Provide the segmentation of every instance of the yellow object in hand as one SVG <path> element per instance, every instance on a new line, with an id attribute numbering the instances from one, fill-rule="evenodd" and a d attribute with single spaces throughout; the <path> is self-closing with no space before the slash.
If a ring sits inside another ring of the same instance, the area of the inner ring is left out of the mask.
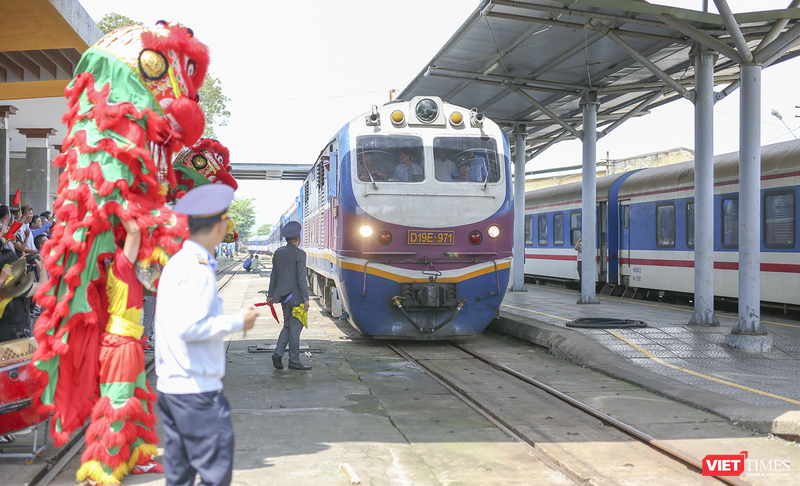
<path id="1" fill-rule="evenodd" d="M 306 329 L 308 329 L 308 314 L 303 304 L 302 304 L 292 309 L 292 316 L 298 319 L 303 324 Z"/>

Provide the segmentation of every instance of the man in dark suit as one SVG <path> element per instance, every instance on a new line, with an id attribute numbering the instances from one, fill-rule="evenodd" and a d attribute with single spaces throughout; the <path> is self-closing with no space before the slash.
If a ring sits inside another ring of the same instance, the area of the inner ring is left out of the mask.
<path id="1" fill-rule="evenodd" d="M 302 305 L 307 313 L 309 306 L 309 294 L 306 277 L 306 253 L 298 247 L 301 240 L 301 225 L 295 221 L 290 221 L 281 229 L 281 235 L 288 243 L 275 251 L 272 261 L 272 267 L 267 302 L 281 303 L 284 317 L 284 325 L 279 336 L 275 352 L 272 356 L 273 364 L 276 369 L 283 369 L 282 358 L 288 342 L 289 348 L 289 369 L 308 370 L 312 367 L 302 363 L 299 358 L 299 337 L 304 326 L 299 319 L 293 316 L 293 309 Z"/>

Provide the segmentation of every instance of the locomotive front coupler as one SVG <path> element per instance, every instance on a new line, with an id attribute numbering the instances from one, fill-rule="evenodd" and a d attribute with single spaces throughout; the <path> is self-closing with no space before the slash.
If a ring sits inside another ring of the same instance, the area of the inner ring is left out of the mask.
<path id="1" fill-rule="evenodd" d="M 396 296 L 391 299 L 391 304 L 398 308 L 404 316 L 420 333 L 427 334 L 432 334 L 448 324 L 448 323 L 452 321 L 466 305 L 466 299 L 461 299 L 457 302 L 455 310 L 446 320 L 432 328 L 424 328 L 417 323 L 408 313 L 402 304 L 404 297 Z"/>

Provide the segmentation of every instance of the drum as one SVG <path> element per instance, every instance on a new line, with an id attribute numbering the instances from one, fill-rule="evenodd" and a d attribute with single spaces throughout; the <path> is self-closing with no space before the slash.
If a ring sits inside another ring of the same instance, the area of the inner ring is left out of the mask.
<path id="1" fill-rule="evenodd" d="M 8 434 L 40 423 L 46 420 L 49 414 L 41 414 L 36 411 L 33 405 L 33 397 L 37 388 L 37 384 L 32 372 L 32 356 L 37 347 L 36 341 L 32 338 L 24 338 L 0 343 L 0 435 Z"/>

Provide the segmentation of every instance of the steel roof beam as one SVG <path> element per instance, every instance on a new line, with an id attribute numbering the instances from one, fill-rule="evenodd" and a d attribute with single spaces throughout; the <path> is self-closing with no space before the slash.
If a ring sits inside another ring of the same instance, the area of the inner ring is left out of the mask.
<path id="1" fill-rule="evenodd" d="M 757 54 L 759 52 L 770 43 L 777 38 L 789 22 L 790 18 L 785 18 L 776 20 L 769 32 L 767 33 L 753 52 L 753 54 Z M 787 8 L 795 8 L 800 4 L 800 0 L 792 0 L 792 1 Z"/>
<path id="2" fill-rule="evenodd" d="M 740 55 L 741 60 L 743 63 L 750 64 L 756 60 L 750 51 L 749 47 L 739 27 L 738 23 L 728 5 L 726 0 L 713 0 L 725 25 L 728 29 L 731 35 L 731 37 Z"/>
<path id="3" fill-rule="evenodd" d="M 581 134 L 572 127 L 560 119 L 559 116 L 550 110 L 543 104 L 538 101 L 527 93 L 521 88 L 508 81 L 505 86 L 521 96 L 543 113 L 578 138 L 581 139 Z"/>
<path id="4" fill-rule="evenodd" d="M 609 29 L 617 33 L 618 35 L 660 41 L 668 41 L 672 43 L 677 43 L 688 44 L 687 40 L 679 37 L 675 37 L 631 31 L 615 29 Z M 519 15 L 491 12 L 486 15 L 490 17 L 524 22 L 541 21 L 541 19 Z M 570 29 L 580 30 L 584 29 L 585 24 L 580 23 L 555 20 L 548 20 L 547 23 L 554 26 L 558 26 Z"/>
<path id="5" fill-rule="evenodd" d="M 621 94 L 645 91 L 650 91 L 654 89 L 658 89 L 663 86 L 663 83 L 651 82 L 647 82 L 645 83 L 636 83 L 617 85 L 605 86 L 598 89 L 599 93 L 604 94 L 609 94 L 616 93 Z M 732 74 L 730 75 L 718 76 L 714 78 L 715 85 L 733 82 L 738 79 L 739 75 L 737 74 Z M 675 81 L 683 85 L 693 86 L 694 82 L 694 78 L 690 77 Z"/>
<path id="6" fill-rule="evenodd" d="M 587 86 L 573 84 L 544 81 L 539 80 L 490 74 L 486 75 L 477 72 L 465 71 L 451 69 L 432 67 L 429 74 L 446 74 L 462 78 L 467 78 L 477 80 L 482 77 L 497 83 L 503 83 L 508 80 L 519 86 L 526 87 L 532 89 L 546 88 L 555 92 L 568 93 L 572 93 L 588 89 Z"/>
<path id="7" fill-rule="evenodd" d="M 504 90 L 489 100 L 485 102 L 479 106 L 477 108 L 479 112 L 483 112 L 498 102 L 510 95 L 512 91 Z"/>
<path id="8" fill-rule="evenodd" d="M 527 126 L 548 126 L 552 125 L 552 122 L 548 120 L 513 120 L 497 118 L 492 118 L 492 121 L 499 124 L 510 125 L 524 124 Z M 598 114 L 598 120 L 618 120 L 627 114 L 624 113 L 609 113 L 605 114 Z M 579 126 L 582 122 L 582 117 L 562 117 L 561 119 L 567 123 L 577 123 Z M 650 113 L 649 111 L 639 112 L 637 116 L 643 116 Z"/>
<path id="9" fill-rule="evenodd" d="M 603 138 L 626 121 L 632 117 L 635 116 L 650 104 L 658 98 L 664 95 L 664 89 L 662 89 L 653 94 L 640 103 L 635 107 L 598 134 L 598 139 Z"/>
<path id="10" fill-rule="evenodd" d="M 493 79 L 477 79 L 473 77 L 468 77 L 451 74 L 446 74 L 440 71 L 431 70 L 430 74 L 440 77 L 454 79 L 469 79 L 469 82 L 473 84 L 484 84 L 494 86 L 504 86 L 507 80 L 509 79 L 497 76 Z M 573 89 L 569 90 L 548 88 L 538 86 L 518 85 L 515 83 L 511 83 L 523 88 L 562 95 L 567 94 L 574 94 L 579 90 Z M 589 88 L 581 87 L 582 90 Z"/>
<path id="11" fill-rule="evenodd" d="M 532 148 L 529 160 L 536 157 L 549 148 L 553 145 L 565 139 L 571 132 L 564 130 L 556 137 L 552 139 L 543 145 L 535 146 L 537 147 Z"/>
<path id="12" fill-rule="evenodd" d="M 668 74 L 657 66 L 651 61 L 609 29 L 598 21 L 589 21 L 589 27 L 596 29 L 605 34 L 611 40 L 644 66 L 657 77 L 663 81 L 668 86 L 685 98 L 691 100 L 693 96 L 691 92 L 683 87 Z"/>
<path id="13" fill-rule="evenodd" d="M 754 56 L 755 62 L 764 64 L 767 67 L 767 60 L 773 62 L 790 49 L 797 45 L 800 34 L 800 22 L 797 22 L 788 30 L 784 32 L 766 46 Z"/>
<path id="14" fill-rule="evenodd" d="M 737 62 L 741 62 L 741 57 L 735 48 L 731 48 L 726 44 L 698 29 L 686 22 L 671 15 L 662 15 L 661 18 L 672 27 L 707 47 L 716 51 Z"/>
<path id="15" fill-rule="evenodd" d="M 574 9 L 544 6 L 545 5 L 533 5 L 511 0 L 493 0 L 493 4 L 534 11 L 587 18 L 588 19 L 594 18 L 604 20 L 633 24 L 642 26 L 669 30 L 668 27 L 659 22 L 646 20 L 633 17 L 628 17 Z"/>

